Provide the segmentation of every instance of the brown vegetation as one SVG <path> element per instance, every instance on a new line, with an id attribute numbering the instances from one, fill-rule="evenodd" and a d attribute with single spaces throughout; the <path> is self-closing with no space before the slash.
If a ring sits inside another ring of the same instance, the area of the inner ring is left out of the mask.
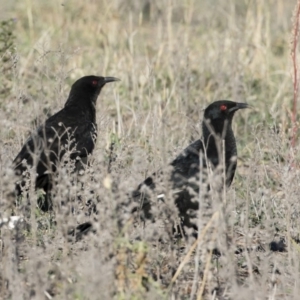
<path id="1" fill-rule="evenodd" d="M 16 18 L 0 26 L 0 171 L 1 219 L 13 213 L 24 215 L 24 221 L 13 231 L 1 227 L 0 260 L 0 298 L 8 299 L 297 299 L 300 292 L 299 244 L 299 170 L 289 164 L 291 156 L 298 160 L 299 138 L 291 151 L 291 143 L 296 114 L 292 124 L 293 88 L 291 50 L 292 17 L 295 3 L 281 0 L 251 1 L 138 0 L 38 1 L 7 1 L 1 0 L 1 21 Z M 130 214 L 130 209 L 120 212 L 119 204 L 127 202 L 127 193 L 135 188 L 145 177 L 169 162 L 192 141 L 201 136 L 200 123 L 203 108 L 218 98 L 249 103 L 253 108 L 237 115 L 233 125 L 238 147 L 238 166 L 235 178 L 227 193 L 213 197 L 214 209 L 203 223 L 200 238 L 174 239 L 169 225 L 178 220 L 170 200 L 158 207 L 159 222 L 153 224 L 137 224 Z M 107 87 L 100 96 L 97 107 L 98 141 L 90 161 L 91 165 L 78 180 L 84 183 L 84 189 L 74 183 L 73 174 L 66 171 L 59 174 L 57 189 L 53 200 L 56 204 L 53 212 L 43 213 L 34 206 L 40 194 L 30 190 L 30 205 L 24 202 L 15 206 L 11 195 L 15 178 L 9 167 L 31 130 L 64 105 L 71 83 L 83 75 L 117 76 L 122 82 Z M 68 232 L 71 226 L 91 220 L 97 231 L 84 237 L 81 241 L 69 240 Z M 269 251 L 269 242 L 285 239 L 287 252 L 279 253 Z M 90 202 L 97 203 L 98 214 L 88 215 Z M 214 248 L 218 248 L 223 255 L 215 255 Z"/>

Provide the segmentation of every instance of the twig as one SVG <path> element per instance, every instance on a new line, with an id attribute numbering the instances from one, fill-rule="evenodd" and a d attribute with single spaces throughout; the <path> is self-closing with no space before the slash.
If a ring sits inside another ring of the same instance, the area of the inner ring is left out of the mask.
<path id="1" fill-rule="evenodd" d="M 292 45 L 291 54 L 293 66 L 293 101 L 292 122 L 293 129 L 292 132 L 292 141 L 291 145 L 293 149 L 295 148 L 297 133 L 297 126 L 296 122 L 297 112 L 298 86 L 299 88 L 298 79 L 297 54 L 297 49 L 299 34 L 299 30 L 300 8 L 300 0 L 298 0 L 296 6 L 294 19 L 294 23 L 292 39 Z"/>
<path id="2" fill-rule="evenodd" d="M 109 150 L 110 151 L 109 154 L 109 159 L 107 171 L 109 173 L 111 173 L 111 170 L 112 164 L 114 160 L 113 156 L 114 154 L 114 150 L 115 142 L 111 142 Z"/>
<path id="3" fill-rule="evenodd" d="M 191 255 L 197 246 L 198 244 L 203 238 L 208 230 L 211 226 L 214 220 L 218 218 L 219 214 L 219 213 L 217 210 L 212 216 L 210 220 L 203 229 L 201 233 L 198 237 L 198 238 L 191 247 L 190 249 L 180 264 L 178 268 L 171 281 L 170 285 L 171 285 L 175 282 L 184 266 L 188 261 Z"/>

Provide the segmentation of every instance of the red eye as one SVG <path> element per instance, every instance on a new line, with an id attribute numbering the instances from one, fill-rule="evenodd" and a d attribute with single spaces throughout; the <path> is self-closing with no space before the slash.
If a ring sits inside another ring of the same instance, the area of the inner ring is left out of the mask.
<path id="1" fill-rule="evenodd" d="M 227 106 L 225 105 L 221 105 L 220 108 L 221 111 L 226 111 L 227 110 Z"/>
<path id="2" fill-rule="evenodd" d="M 93 80 L 92 83 L 92 85 L 96 86 L 98 83 L 98 81 L 97 80 Z"/>

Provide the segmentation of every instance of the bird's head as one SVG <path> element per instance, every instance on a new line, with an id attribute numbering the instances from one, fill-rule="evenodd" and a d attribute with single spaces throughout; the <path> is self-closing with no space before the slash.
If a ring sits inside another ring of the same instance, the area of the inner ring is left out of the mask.
<path id="1" fill-rule="evenodd" d="M 73 100 L 77 99 L 81 101 L 85 101 L 88 99 L 95 103 L 104 85 L 107 83 L 115 81 L 119 81 L 120 79 L 113 77 L 106 77 L 90 75 L 91 76 L 86 76 L 79 79 L 73 84 L 71 90 L 69 98 L 67 102 L 73 102 Z"/>
<path id="2" fill-rule="evenodd" d="M 204 112 L 204 118 L 213 122 L 214 120 L 221 119 L 223 120 L 228 119 L 232 119 L 232 118 L 234 114 L 237 110 L 242 109 L 249 107 L 248 104 L 244 103 L 240 103 L 227 100 L 220 100 L 214 102 L 207 107 Z"/>
<path id="3" fill-rule="evenodd" d="M 209 123 L 214 129 L 217 132 L 222 133 L 224 129 L 225 121 L 227 124 L 227 126 L 231 126 L 231 122 L 235 112 L 240 109 L 243 109 L 249 107 L 249 105 L 245 103 L 240 103 L 227 100 L 220 100 L 214 102 L 207 107 L 204 112 L 204 117 L 205 123 Z"/>

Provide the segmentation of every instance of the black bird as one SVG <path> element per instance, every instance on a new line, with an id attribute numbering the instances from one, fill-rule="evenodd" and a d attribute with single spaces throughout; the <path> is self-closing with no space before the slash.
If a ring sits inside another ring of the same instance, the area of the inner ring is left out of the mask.
<path id="1" fill-rule="evenodd" d="M 222 147 L 222 140 L 224 140 L 225 152 L 226 186 L 230 186 L 235 173 L 237 161 L 236 162 L 237 153 L 235 137 L 231 126 L 233 117 L 237 110 L 247 108 L 249 104 L 236 102 L 225 100 L 221 100 L 212 103 L 204 110 L 204 119 L 202 123 L 202 130 L 203 134 L 202 138 L 189 145 L 170 165 L 169 173 L 165 174 L 160 171 L 145 179 L 129 196 L 129 201 L 133 200 L 138 203 L 139 208 L 135 207 L 132 212 L 135 213 L 139 209 L 142 219 L 153 219 L 151 208 L 151 195 L 155 200 L 164 198 L 165 189 L 163 185 L 167 176 L 173 191 L 175 202 L 179 212 L 183 226 L 191 227 L 197 230 L 197 226 L 191 220 L 195 211 L 199 209 L 199 204 L 195 198 L 198 194 L 199 188 L 200 157 L 202 153 L 202 172 L 206 170 L 209 164 L 213 171 L 219 166 L 223 154 Z M 87 222 L 77 226 L 76 231 L 76 239 L 79 239 L 93 228 L 91 222 Z M 121 211 L 125 207 L 130 207 L 130 203 L 126 203 L 120 207 Z"/>
<path id="2" fill-rule="evenodd" d="M 237 153 L 236 142 L 232 127 L 232 120 L 234 115 L 237 110 L 249 107 L 246 103 L 241 103 L 225 100 L 221 100 L 212 103 L 204 110 L 204 119 L 202 123 L 202 138 L 189 145 L 170 165 L 170 172 L 167 176 L 179 213 L 183 225 L 197 229 L 197 226 L 191 222 L 191 217 L 199 207 L 197 200 L 199 189 L 199 176 L 200 166 L 201 164 L 203 174 L 209 165 L 214 172 L 222 160 L 224 150 L 225 155 L 226 185 L 229 187 L 234 177 L 237 163 Z M 151 204 L 151 194 L 156 196 L 155 199 L 163 199 L 165 191 L 162 181 L 166 176 L 160 171 L 145 179 L 132 194 L 132 198 L 136 201 L 138 200 L 142 218 L 147 219 L 152 219 Z M 200 165 L 200 156 L 203 158 Z M 222 151 L 222 143 L 225 148 Z"/>
<path id="3" fill-rule="evenodd" d="M 30 136 L 13 162 L 13 165 L 16 175 L 20 176 L 20 181 L 16 183 L 16 194 L 20 195 L 25 188 L 27 168 L 33 166 L 36 170 L 36 177 L 35 188 L 44 190 L 46 194 L 46 202 L 40 208 L 47 211 L 50 207 L 49 198 L 54 181 L 54 176 L 62 159 L 65 161 L 65 154 L 70 159 L 75 161 L 75 168 L 78 170 L 86 163 L 88 155 L 92 153 L 97 136 L 96 111 L 96 102 L 103 86 L 107 83 L 120 80 L 113 77 L 104 77 L 91 75 L 80 78 L 73 84 L 64 108 L 49 118 L 34 132 Z"/>

